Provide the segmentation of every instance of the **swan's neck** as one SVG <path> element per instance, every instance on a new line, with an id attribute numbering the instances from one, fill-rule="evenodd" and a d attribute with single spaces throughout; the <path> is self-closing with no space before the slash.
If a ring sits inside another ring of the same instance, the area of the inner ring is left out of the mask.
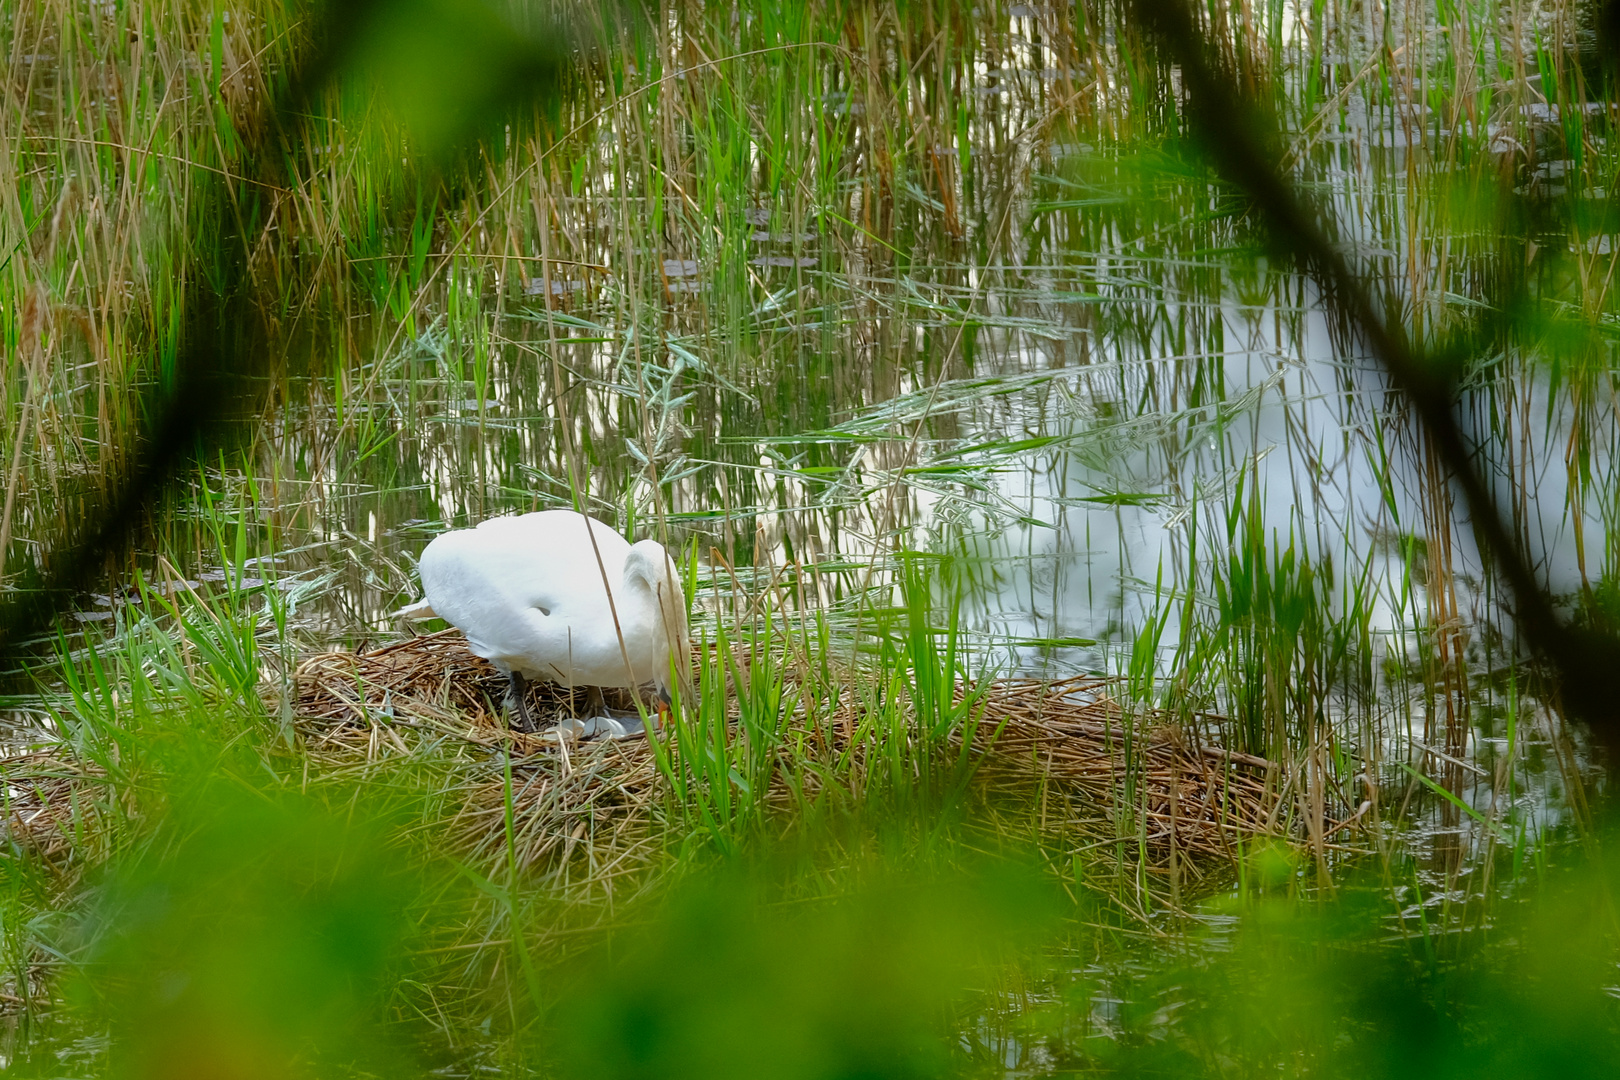
<path id="1" fill-rule="evenodd" d="M 648 634 L 673 653 L 680 664 L 689 649 L 684 596 L 672 565 L 660 548 L 652 558 L 644 551 L 633 550 L 626 562 L 623 583 L 627 611 L 623 614 L 626 624 Z M 669 675 L 664 660 L 653 679 L 667 691 Z"/>
<path id="2" fill-rule="evenodd" d="M 661 582 L 653 579 L 645 566 L 631 565 L 626 567 L 622 585 L 622 603 L 626 610 L 620 614 L 627 622 L 638 625 L 649 625 L 662 627 L 675 612 L 662 610 L 668 606 L 668 588 L 659 589 Z"/>

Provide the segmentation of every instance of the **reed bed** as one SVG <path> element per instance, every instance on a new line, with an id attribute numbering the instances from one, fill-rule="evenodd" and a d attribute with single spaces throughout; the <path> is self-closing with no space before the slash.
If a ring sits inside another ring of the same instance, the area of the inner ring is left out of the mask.
<path id="1" fill-rule="evenodd" d="M 1240 853 L 1245 840 L 1257 836 L 1299 839 L 1303 822 L 1287 812 L 1282 766 L 1257 756 L 1189 742 L 1180 727 L 1158 712 L 1133 712 L 1109 691 L 1116 689 L 1114 681 L 1078 678 L 1052 682 L 1026 679 L 997 682 L 986 696 L 986 715 L 977 740 L 984 775 L 991 786 L 1028 790 L 1031 779 L 1041 779 L 1062 794 L 1064 815 L 1076 821 L 1104 816 L 1110 839 L 1130 835 L 1132 818 L 1140 819 L 1140 841 L 1156 857 L 1175 852 L 1191 857 L 1230 861 Z M 1138 727 L 1134 740 L 1128 728 Z"/>

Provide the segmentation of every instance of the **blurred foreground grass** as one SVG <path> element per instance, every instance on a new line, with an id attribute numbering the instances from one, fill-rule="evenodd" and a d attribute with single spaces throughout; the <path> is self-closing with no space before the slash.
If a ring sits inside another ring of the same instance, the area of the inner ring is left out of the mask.
<path id="1" fill-rule="evenodd" d="M 1348 874 L 1333 895 L 1300 889 L 1296 865 L 1278 852 L 1254 859 L 1252 887 L 1198 904 L 1180 925 L 1106 929 L 1102 902 L 1072 903 L 1025 849 L 987 854 L 962 830 L 931 828 L 927 845 L 915 843 L 921 824 L 888 818 L 753 844 L 745 855 L 693 865 L 682 879 L 616 908 L 603 923 L 535 952 L 560 912 L 522 904 L 435 847 L 412 797 L 380 798 L 371 787 L 300 793 L 298 782 L 194 775 L 163 788 L 164 818 L 140 844 L 93 876 L 84 903 L 51 923 L 40 940 L 72 966 L 61 978 L 59 1007 L 38 1013 L 6 1038 L 6 1071 L 21 1076 L 206 1077 L 482 1075 L 852 1078 L 999 1074 L 1005 1067 L 1039 1075 L 1420 1077 L 1612 1075 L 1617 1033 L 1613 876 L 1594 858 L 1575 856 L 1503 899 L 1487 925 L 1449 930 L 1443 901 L 1392 909 L 1390 882 Z M 3 861 L 6 924 L 29 915 L 28 886 L 13 859 Z M 491 944 L 474 965 L 460 961 L 469 927 Z"/>

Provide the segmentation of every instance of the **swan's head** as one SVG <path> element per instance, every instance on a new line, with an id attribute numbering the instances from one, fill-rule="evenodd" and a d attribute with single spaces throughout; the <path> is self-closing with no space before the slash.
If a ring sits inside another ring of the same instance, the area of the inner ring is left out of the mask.
<path id="1" fill-rule="evenodd" d="M 678 568 L 663 546 L 655 540 L 647 539 L 630 546 L 624 565 L 624 583 L 628 591 L 634 592 L 644 589 L 652 602 L 654 617 L 673 658 L 675 674 L 684 696 L 689 699 L 691 687 L 689 638 L 686 614 L 686 602 Z M 669 670 L 655 672 L 655 683 L 667 700 L 671 690 Z"/>

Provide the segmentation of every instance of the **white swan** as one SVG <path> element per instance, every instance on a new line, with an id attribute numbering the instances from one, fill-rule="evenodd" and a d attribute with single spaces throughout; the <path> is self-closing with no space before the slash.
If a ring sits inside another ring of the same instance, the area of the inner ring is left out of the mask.
<path id="1" fill-rule="evenodd" d="M 685 600 L 677 568 L 662 545 L 650 539 L 631 545 L 605 524 L 571 510 L 554 510 L 485 520 L 475 527 L 443 533 L 428 544 L 418 564 L 425 598 L 396 614 L 414 618 L 439 617 L 464 631 L 471 650 L 510 676 L 519 727 L 528 733 L 535 730 L 524 700 L 525 681 L 531 678 L 591 688 L 590 707 L 603 712 L 599 687 L 627 687 L 634 691 L 651 683 L 668 702 L 673 658 L 678 679 L 689 679 L 689 650 Z"/>

